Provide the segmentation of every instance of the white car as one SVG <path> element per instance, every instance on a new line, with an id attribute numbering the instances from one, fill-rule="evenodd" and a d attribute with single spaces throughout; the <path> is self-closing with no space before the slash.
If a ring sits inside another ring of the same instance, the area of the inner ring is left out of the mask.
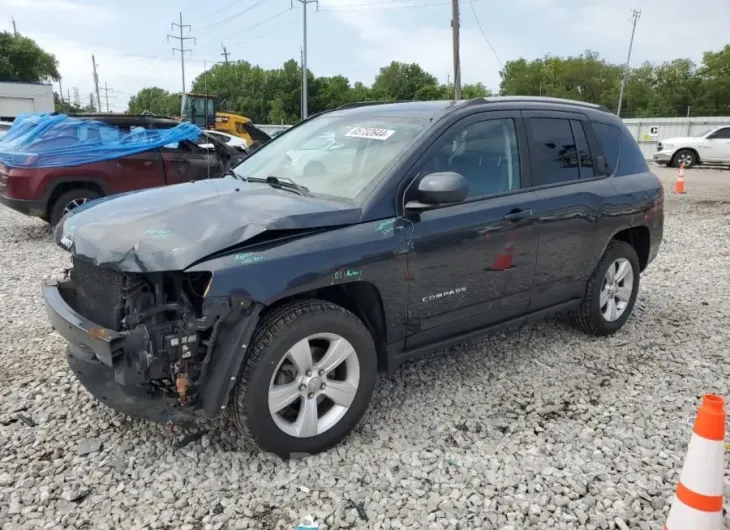
<path id="1" fill-rule="evenodd" d="M 730 126 L 724 126 L 713 129 L 701 137 L 682 137 L 666 139 L 658 142 L 657 151 L 653 156 L 653 162 L 660 164 L 664 164 L 668 166 L 678 166 L 683 162 L 686 168 L 701 164 L 730 164 Z"/>
<path id="2" fill-rule="evenodd" d="M 248 145 L 245 139 L 223 132 L 217 131 L 213 131 L 209 130 L 205 132 L 214 137 L 220 141 L 240 151 L 247 152 L 248 149 Z"/>
<path id="3" fill-rule="evenodd" d="M 12 125 L 12 122 L 0 121 L 0 138 L 4 137 Z"/>

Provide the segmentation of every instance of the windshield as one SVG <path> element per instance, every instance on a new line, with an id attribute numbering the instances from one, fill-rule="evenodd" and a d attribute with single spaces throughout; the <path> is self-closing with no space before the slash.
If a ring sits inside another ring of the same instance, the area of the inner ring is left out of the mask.
<path id="1" fill-rule="evenodd" d="M 370 190 L 423 130 L 426 125 L 426 120 L 399 117 L 361 116 L 329 116 L 325 115 L 297 127 L 275 141 L 265 145 L 253 155 L 234 168 L 234 172 L 239 178 L 264 179 L 270 176 L 290 178 L 300 185 L 309 189 L 310 193 L 342 198 L 360 203 L 360 194 Z"/>

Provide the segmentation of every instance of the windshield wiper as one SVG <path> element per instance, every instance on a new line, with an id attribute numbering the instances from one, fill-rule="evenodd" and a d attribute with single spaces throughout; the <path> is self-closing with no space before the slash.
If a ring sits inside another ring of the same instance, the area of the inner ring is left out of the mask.
<path id="1" fill-rule="evenodd" d="M 279 189 L 283 189 L 288 191 L 292 191 L 304 196 L 311 197 L 313 196 L 307 187 L 298 184 L 290 178 L 284 177 L 269 176 L 265 179 L 259 178 L 247 178 L 243 180 L 251 182 L 257 182 L 266 183 L 275 188 Z"/>

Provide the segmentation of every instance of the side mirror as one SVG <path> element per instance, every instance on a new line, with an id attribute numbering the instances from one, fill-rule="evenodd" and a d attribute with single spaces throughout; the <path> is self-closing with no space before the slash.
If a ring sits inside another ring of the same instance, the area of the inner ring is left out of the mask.
<path id="1" fill-rule="evenodd" d="M 406 209 L 417 210 L 423 210 L 431 208 L 437 205 L 462 202 L 467 198 L 469 187 L 468 182 L 463 176 L 458 173 L 452 172 L 436 172 L 423 176 L 418 184 L 417 193 L 418 200 L 414 201 L 409 201 L 406 205 Z"/>
<path id="2" fill-rule="evenodd" d="M 602 176 L 607 175 L 607 163 L 605 157 L 601 155 L 597 156 L 595 161 L 596 163 L 596 172 L 598 176 Z"/>

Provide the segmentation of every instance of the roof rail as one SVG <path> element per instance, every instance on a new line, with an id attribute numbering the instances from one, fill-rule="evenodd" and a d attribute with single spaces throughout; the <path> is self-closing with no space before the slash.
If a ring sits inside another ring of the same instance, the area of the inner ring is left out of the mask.
<path id="1" fill-rule="evenodd" d="M 467 102 L 465 106 L 501 102 L 526 102 L 569 105 L 583 107 L 610 113 L 613 113 L 610 109 L 603 105 L 587 102 L 569 99 L 539 96 L 521 95 L 513 96 L 500 96 L 476 98 Z"/>
<path id="2" fill-rule="evenodd" d="M 397 103 L 402 103 L 412 101 L 410 100 L 395 100 L 391 101 L 366 101 L 347 103 L 338 107 L 332 110 L 342 110 L 352 108 L 356 108 L 366 106 L 379 105 Z"/>

